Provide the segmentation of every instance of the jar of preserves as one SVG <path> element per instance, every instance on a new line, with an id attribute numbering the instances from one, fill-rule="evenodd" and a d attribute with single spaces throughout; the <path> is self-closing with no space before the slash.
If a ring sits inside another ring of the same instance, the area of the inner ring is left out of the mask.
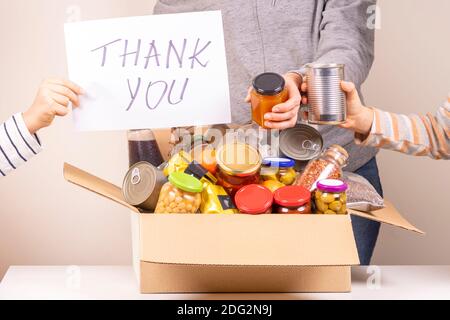
<path id="1" fill-rule="evenodd" d="M 216 151 L 217 171 L 216 177 L 217 177 L 219 185 L 223 186 L 228 193 L 233 196 L 240 189 L 245 185 L 254 184 L 258 184 L 260 179 L 260 172 L 262 159 L 257 149 L 245 143 L 237 141 L 233 141 L 233 142 L 221 145 Z"/>
<path id="2" fill-rule="evenodd" d="M 326 179 L 338 179 L 342 178 L 342 170 L 347 164 L 349 156 L 347 151 L 342 147 L 338 145 L 332 145 L 327 149 L 317 158 L 310 161 L 303 172 L 294 184 L 302 186 L 312 192 L 316 189 L 317 182 Z"/>
<path id="3" fill-rule="evenodd" d="M 199 180 L 192 176 L 181 172 L 174 172 L 169 177 L 169 181 L 162 188 L 159 197 L 158 203 L 155 210 L 155 213 L 197 213 L 201 204 L 201 193 L 203 189 L 203 185 Z"/>
<path id="4" fill-rule="evenodd" d="M 252 184 L 253 185 L 248 185 L 242 188 L 236 193 L 235 198 L 235 202 L 238 209 L 240 213 L 245 214 L 251 214 L 255 215 L 262 214 L 267 214 L 271 213 L 272 209 L 273 199 L 273 195 L 271 191 L 265 187 L 260 185 Z"/>
<path id="5" fill-rule="evenodd" d="M 281 214 L 310 214 L 312 210 L 311 209 L 311 195 L 310 191 L 305 188 L 301 186 L 287 186 L 277 190 L 274 194 L 274 212 Z"/>
<path id="6" fill-rule="evenodd" d="M 280 182 L 286 185 L 291 185 L 294 183 L 297 174 L 294 168 L 295 166 L 295 161 L 291 159 L 285 158 L 266 158 L 262 160 L 261 177 L 264 180 L 275 180 Z"/>
<path id="7" fill-rule="evenodd" d="M 276 73 L 264 73 L 257 76 L 253 81 L 253 89 L 251 93 L 251 99 L 252 115 L 253 121 L 263 128 L 267 129 L 265 125 L 264 126 L 265 121 L 264 117 L 266 113 L 272 112 L 273 107 L 288 100 L 288 92 L 285 86 L 285 79 L 280 75 Z"/>
<path id="8" fill-rule="evenodd" d="M 318 182 L 317 185 L 317 189 L 314 196 L 317 214 L 347 214 L 347 207 L 346 200 L 347 202 L 346 191 L 348 188 L 347 184 L 340 180 L 330 179 L 326 179 Z"/>
<path id="9" fill-rule="evenodd" d="M 128 131 L 127 135 L 128 139 L 129 155 L 129 164 L 130 168 L 137 163 L 144 161 L 149 163 L 156 167 L 160 166 L 164 161 L 164 160 L 153 132 L 149 129 L 144 129 L 142 130 L 134 130 Z"/>

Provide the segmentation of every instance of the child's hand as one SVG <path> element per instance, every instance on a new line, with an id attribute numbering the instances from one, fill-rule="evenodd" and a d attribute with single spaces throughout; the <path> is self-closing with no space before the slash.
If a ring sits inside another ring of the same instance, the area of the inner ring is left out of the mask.
<path id="1" fill-rule="evenodd" d="M 79 97 L 83 92 L 79 86 L 67 80 L 59 79 L 46 79 L 41 85 L 34 101 L 30 108 L 23 113 L 23 118 L 26 125 L 32 135 L 42 128 L 47 127 L 51 124 L 56 116 L 64 116 L 68 114 L 69 110 L 69 104 L 71 101 L 74 107 L 79 107 Z"/>
<path id="2" fill-rule="evenodd" d="M 347 105 L 347 118 L 346 122 L 338 126 L 343 128 L 348 129 L 360 134 L 365 135 L 369 133 L 372 126 L 373 120 L 373 110 L 369 108 L 362 105 L 358 92 L 354 84 L 350 82 L 342 81 L 341 86 L 346 95 Z M 301 92 L 307 92 L 308 88 L 306 83 L 303 83 L 301 87 Z M 302 98 L 302 104 L 308 104 L 308 100 L 306 94 Z"/>
<path id="3" fill-rule="evenodd" d="M 371 129 L 374 117 L 373 110 L 369 108 L 362 105 L 358 92 L 355 87 L 354 83 L 342 81 L 341 85 L 342 89 L 346 93 L 347 103 L 347 118 L 346 122 L 340 125 L 340 127 L 348 129 L 360 134 L 364 135 L 368 135 Z"/>
<path id="4" fill-rule="evenodd" d="M 285 83 L 285 87 L 288 91 L 288 100 L 281 104 L 274 106 L 273 112 L 265 114 L 265 126 L 270 129 L 276 129 L 281 130 L 291 128 L 296 126 L 301 99 L 301 96 L 299 88 L 303 79 L 298 74 L 294 73 L 288 73 L 284 75 Z M 245 100 L 249 104 L 251 101 L 251 92 L 253 88 L 251 87 Z"/>

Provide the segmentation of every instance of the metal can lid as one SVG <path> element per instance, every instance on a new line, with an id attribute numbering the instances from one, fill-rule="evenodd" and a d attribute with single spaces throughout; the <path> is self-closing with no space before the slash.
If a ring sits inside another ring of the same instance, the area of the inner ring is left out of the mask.
<path id="1" fill-rule="evenodd" d="M 238 175 L 243 176 L 257 173 L 261 167 L 262 158 L 258 150 L 248 144 L 237 141 L 225 144 L 219 147 L 216 152 L 217 163 L 220 169 L 230 175 Z"/>
<path id="2" fill-rule="evenodd" d="M 344 68 L 345 66 L 345 64 L 331 63 L 310 63 L 305 65 L 306 68 L 320 69 L 329 68 Z"/>
<path id="3" fill-rule="evenodd" d="M 158 175 L 157 168 L 147 162 L 139 162 L 130 168 L 125 177 L 123 183 L 122 188 L 122 192 L 125 200 L 129 205 L 137 206 L 143 203 L 151 196 L 155 189 L 158 179 Z"/>
<path id="4" fill-rule="evenodd" d="M 321 154 L 323 147 L 323 139 L 321 134 L 311 126 L 303 124 L 296 125 L 296 127 L 282 131 L 280 135 L 280 149 L 283 154 L 288 157 L 300 161 L 307 161 L 317 157 L 317 156 Z"/>
<path id="5" fill-rule="evenodd" d="M 262 214 L 267 212 L 271 207 L 273 203 L 273 195 L 271 191 L 267 188 L 261 185 L 253 184 L 242 187 L 236 194 L 235 197 L 235 201 L 236 205 L 241 213 L 248 214 Z"/>

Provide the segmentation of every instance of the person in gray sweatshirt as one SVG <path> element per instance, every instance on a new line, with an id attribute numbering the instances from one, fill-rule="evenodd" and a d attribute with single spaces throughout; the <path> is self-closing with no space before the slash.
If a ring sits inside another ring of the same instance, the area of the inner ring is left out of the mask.
<path id="1" fill-rule="evenodd" d="M 154 10 L 155 14 L 160 14 L 218 10 L 222 10 L 228 65 L 233 123 L 244 124 L 251 122 L 251 109 L 245 101 L 252 79 L 258 74 L 269 71 L 284 74 L 290 95 L 288 102 L 277 108 L 266 118 L 268 127 L 280 129 L 296 126 L 301 98 L 299 89 L 303 80 L 304 66 L 309 63 L 334 63 L 345 64 L 346 80 L 355 83 L 358 91 L 368 75 L 374 59 L 374 30 L 368 26 L 376 0 L 192 0 L 158 0 Z M 350 160 L 346 170 L 358 173 L 370 181 L 382 196 L 382 189 L 375 157 L 378 150 L 355 145 L 352 132 L 333 126 L 319 126 L 319 130 L 323 136 L 326 147 L 332 144 L 339 144 L 349 152 Z M 361 218 L 352 217 L 353 226 L 361 264 L 369 264 L 377 240 L 380 224 Z"/>

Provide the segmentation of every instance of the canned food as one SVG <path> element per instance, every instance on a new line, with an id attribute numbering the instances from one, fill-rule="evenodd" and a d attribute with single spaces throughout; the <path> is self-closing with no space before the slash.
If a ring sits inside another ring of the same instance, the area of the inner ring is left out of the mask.
<path id="1" fill-rule="evenodd" d="M 323 139 L 321 134 L 317 130 L 310 126 L 305 124 L 298 124 L 296 127 L 282 131 L 280 135 L 280 150 L 284 156 L 299 161 L 308 161 L 316 157 L 321 154 L 323 147 Z"/>
<path id="2" fill-rule="evenodd" d="M 308 122 L 314 124 L 334 125 L 342 123 L 346 121 L 346 97 L 344 92 L 341 87 L 341 83 L 344 79 L 344 65 L 340 64 L 308 64 L 306 67 L 306 80 L 308 88 Z"/>
<path id="3" fill-rule="evenodd" d="M 163 185 L 165 184 L 167 180 L 162 171 L 158 169 L 149 163 L 145 162 L 139 162 L 130 168 L 124 179 L 122 187 L 122 191 L 125 201 L 129 204 L 148 212 L 152 212 L 155 210 L 158 200 L 159 194 Z"/>

